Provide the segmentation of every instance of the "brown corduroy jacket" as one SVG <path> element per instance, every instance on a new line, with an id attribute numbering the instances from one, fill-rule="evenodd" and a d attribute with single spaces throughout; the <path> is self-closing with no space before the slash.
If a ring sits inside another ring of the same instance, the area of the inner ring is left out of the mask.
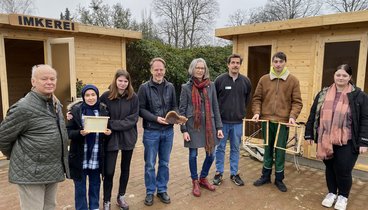
<path id="1" fill-rule="evenodd" d="M 259 114 L 261 119 L 279 122 L 288 122 L 290 117 L 296 120 L 300 113 L 303 106 L 301 96 L 300 86 L 299 81 L 296 77 L 292 75 L 288 72 L 282 76 L 283 77 L 278 78 L 271 74 L 267 74 L 261 77 L 255 90 L 253 97 L 252 104 L 252 108 L 253 114 Z"/>

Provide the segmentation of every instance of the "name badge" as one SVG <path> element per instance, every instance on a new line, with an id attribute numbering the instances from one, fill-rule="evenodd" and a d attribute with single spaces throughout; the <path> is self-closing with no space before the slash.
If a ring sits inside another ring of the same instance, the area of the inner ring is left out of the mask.
<path id="1" fill-rule="evenodd" d="M 230 86 L 225 86 L 225 90 L 231 90 L 233 88 Z"/>

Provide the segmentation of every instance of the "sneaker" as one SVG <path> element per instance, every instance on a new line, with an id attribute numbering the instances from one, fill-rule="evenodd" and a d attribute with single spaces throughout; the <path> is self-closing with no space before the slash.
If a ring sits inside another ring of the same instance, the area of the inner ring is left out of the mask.
<path id="1" fill-rule="evenodd" d="M 238 173 L 237 175 L 231 175 L 230 178 L 237 186 L 243 186 L 244 184 L 244 183 L 240 177 Z"/>
<path id="2" fill-rule="evenodd" d="M 111 205 L 110 201 L 104 201 L 103 204 L 103 210 L 110 210 Z"/>
<path id="3" fill-rule="evenodd" d="M 285 184 L 281 181 L 277 180 L 275 180 L 275 184 L 278 189 L 282 192 L 286 192 L 287 190 L 287 188 Z"/>
<path id="4" fill-rule="evenodd" d="M 219 186 L 222 182 L 223 175 L 220 173 L 216 173 L 213 180 L 213 184 Z"/>
<path id="5" fill-rule="evenodd" d="M 340 194 L 337 198 L 337 200 L 334 207 L 337 210 L 346 210 L 348 200 L 349 199 L 341 195 Z"/>
<path id="6" fill-rule="evenodd" d="M 122 210 L 129 210 L 129 206 L 125 199 L 125 196 L 123 196 L 119 195 L 117 199 L 117 204 L 120 208 Z"/>
<path id="7" fill-rule="evenodd" d="M 254 182 L 253 185 L 259 187 L 257 186 L 261 186 L 268 183 L 271 183 L 270 178 L 266 178 L 262 176 L 263 177 L 261 177 Z"/>
<path id="8" fill-rule="evenodd" d="M 328 193 L 322 202 L 322 206 L 330 208 L 334 203 L 337 197 L 337 195 L 332 193 Z"/>

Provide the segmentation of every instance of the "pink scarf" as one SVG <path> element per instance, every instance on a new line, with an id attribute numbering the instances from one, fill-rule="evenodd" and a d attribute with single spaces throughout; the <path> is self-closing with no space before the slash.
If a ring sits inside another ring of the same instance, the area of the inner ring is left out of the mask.
<path id="1" fill-rule="evenodd" d="M 322 159 L 328 159 L 332 158 L 333 154 L 333 145 L 347 145 L 348 137 L 350 132 L 347 126 L 348 121 L 348 117 L 350 112 L 349 102 L 347 94 L 352 91 L 352 85 L 350 84 L 344 88 L 338 101 L 335 109 L 333 110 L 334 103 L 336 92 L 336 86 L 334 82 L 327 91 L 325 99 L 321 109 L 320 120 L 318 131 L 317 157 L 317 158 Z"/>

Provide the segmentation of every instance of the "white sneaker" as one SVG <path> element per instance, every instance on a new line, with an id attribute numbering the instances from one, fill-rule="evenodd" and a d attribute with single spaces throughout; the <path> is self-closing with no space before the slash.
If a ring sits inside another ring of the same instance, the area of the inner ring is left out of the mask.
<path id="1" fill-rule="evenodd" d="M 322 202 L 322 204 L 324 207 L 328 207 L 328 208 L 332 207 L 332 206 L 334 203 L 337 197 L 337 195 L 332 193 L 328 193 Z"/>
<path id="2" fill-rule="evenodd" d="M 334 208 L 337 210 L 346 210 L 348 200 L 349 199 L 341 195 L 339 195 L 335 204 Z"/>

